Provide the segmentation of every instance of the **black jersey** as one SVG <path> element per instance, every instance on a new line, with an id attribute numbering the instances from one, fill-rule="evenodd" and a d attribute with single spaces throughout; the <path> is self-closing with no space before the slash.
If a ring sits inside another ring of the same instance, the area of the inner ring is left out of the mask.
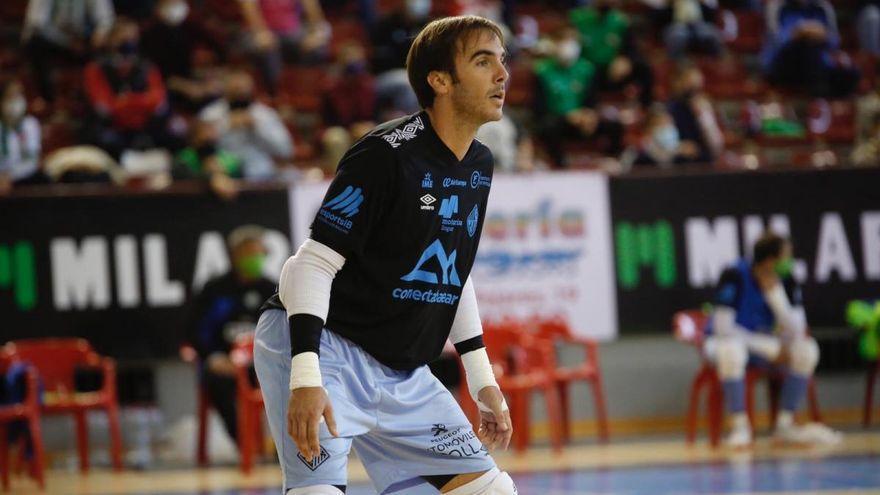
<path id="1" fill-rule="evenodd" d="M 437 136 L 425 112 L 381 124 L 351 148 L 341 161 L 336 175 L 312 224 L 311 238 L 335 250 L 347 259 L 333 281 L 326 327 L 354 342 L 382 363 L 392 368 L 404 370 L 412 369 L 437 359 L 449 334 L 464 283 L 469 275 L 477 252 L 492 178 L 493 159 L 489 149 L 475 139 L 461 162 Z M 266 307 L 280 307 L 276 296 Z"/>

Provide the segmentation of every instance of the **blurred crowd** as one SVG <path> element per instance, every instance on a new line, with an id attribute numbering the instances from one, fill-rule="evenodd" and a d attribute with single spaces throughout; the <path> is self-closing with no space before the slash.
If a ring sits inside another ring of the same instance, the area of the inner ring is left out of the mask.
<path id="1" fill-rule="evenodd" d="M 0 14 L 0 194 L 33 184 L 103 182 L 159 189 L 177 180 L 203 180 L 221 198 L 235 198 L 241 181 L 294 180 L 332 174 L 345 149 L 377 123 L 420 110 L 406 76 L 405 59 L 411 40 L 430 19 L 443 15 L 474 14 L 492 18 L 506 29 L 511 76 L 504 120 L 483 126 L 477 137 L 493 150 L 500 172 L 526 172 L 537 169 L 596 168 L 619 174 L 644 168 L 805 166 L 874 165 L 880 156 L 880 92 L 875 82 L 875 66 L 880 53 L 880 1 L 806 0 L 550 0 L 252 0 L 2 0 Z"/>

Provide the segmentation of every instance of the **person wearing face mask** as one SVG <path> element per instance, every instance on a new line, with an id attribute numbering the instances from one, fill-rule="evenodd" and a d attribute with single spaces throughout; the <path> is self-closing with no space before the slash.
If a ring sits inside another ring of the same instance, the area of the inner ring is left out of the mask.
<path id="1" fill-rule="evenodd" d="M 39 122 L 35 117 L 27 114 L 27 104 L 21 83 L 15 79 L 0 86 L 0 195 L 8 193 L 14 184 L 37 183 L 45 182 L 45 176 L 41 173 L 39 164 L 41 155 L 41 130 Z"/>
<path id="2" fill-rule="evenodd" d="M 126 149 L 146 149 L 160 147 L 175 148 L 176 143 L 167 126 L 169 112 L 164 82 L 158 69 L 139 55 L 139 30 L 136 23 L 122 18 L 114 27 L 110 35 L 110 54 L 89 64 L 84 73 L 85 90 L 91 109 L 92 117 L 87 140 L 104 149 L 117 160 Z"/>
<path id="3" fill-rule="evenodd" d="M 653 166 L 663 168 L 668 168 L 693 161 L 698 152 L 696 146 L 691 141 L 682 141 L 679 131 L 670 115 L 662 105 L 657 104 L 651 110 L 646 118 L 645 132 L 636 154 L 629 152 L 625 153 L 624 165 L 627 165 L 632 159 L 632 165 L 639 166 Z M 634 161 L 631 156 L 635 156 Z"/>
<path id="4" fill-rule="evenodd" d="M 663 36 L 669 56 L 674 59 L 680 60 L 689 52 L 695 52 L 703 54 L 718 55 L 723 51 L 723 47 L 720 30 L 713 24 L 718 13 L 718 0 L 642 0 L 651 10 L 651 15 L 654 19 L 656 24 L 664 30 Z"/>
<path id="5" fill-rule="evenodd" d="M 365 48 L 353 41 L 340 47 L 337 63 L 337 72 L 328 82 L 322 96 L 322 123 L 325 129 L 321 138 L 324 153 L 323 160 L 323 169 L 328 176 L 334 174 L 336 165 L 350 146 L 375 126 L 377 107 L 377 98 L 374 78 L 367 69 Z"/>
<path id="6" fill-rule="evenodd" d="M 236 70 L 226 74 L 225 89 L 225 97 L 204 108 L 199 115 L 200 120 L 211 122 L 216 126 L 219 132 L 218 145 L 241 159 L 243 178 L 251 180 L 262 180 L 271 179 L 277 176 L 276 160 L 289 160 L 293 157 L 294 147 L 293 138 L 275 109 L 254 99 L 254 82 L 248 71 Z"/>
<path id="7" fill-rule="evenodd" d="M 208 47 L 219 63 L 225 62 L 226 51 L 221 34 L 213 31 L 196 15 L 190 15 L 190 7 L 187 0 L 160 0 L 155 7 L 153 16 L 144 31 L 141 44 L 144 56 L 156 65 L 166 81 L 172 105 L 187 111 L 197 111 L 218 96 L 215 86 L 195 76 L 193 61 L 197 47 Z"/>
<path id="8" fill-rule="evenodd" d="M 566 167 L 566 159 L 563 146 L 566 140 L 595 140 L 603 152 L 609 155 L 616 155 L 621 151 L 623 128 L 619 121 L 605 116 L 596 110 L 595 65 L 581 57 L 581 46 L 577 32 L 572 26 L 562 26 L 553 36 L 554 56 L 536 62 L 534 69 L 538 85 L 535 104 L 535 114 L 538 120 L 538 134 L 544 142 L 551 157 L 558 166 Z"/>
<path id="9" fill-rule="evenodd" d="M 230 233 L 227 240 L 231 270 L 225 274 L 208 281 L 201 290 L 192 296 L 189 339 L 200 359 L 200 380 L 208 395 L 211 404 L 220 414 L 227 432 L 234 441 L 237 437 L 237 425 L 234 368 L 229 352 L 237 339 L 243 334 L 253 332 L 262 302 L 275 292 L 275 284 L 264 275 L 267 248 L 264 243 L 264 229 L 255 225 L 246 225 L 237 228 Z"/>
<path id="10" fill-rule="evenodd" d="M 716 291 L 715 304 L 703 350 L 707 358 L 716 364 L 732 426 L 727 442 L 730 447 L 747 448 L 752 442 L 752 430 L 746 410 L 744 377 L 748 366 L 779 369 L 784 375 L 779 411 L 775 424 L 774 439 L 782 443 L 803 445 L 840 443 L 842 435 L 817 422 L 798 427 L 794 422 L 794 416 L 803 401 L 811 378 L 819 359 L 819 348 L 815 340 L 809 335 L 801 290 L 793 275 L 792 245 L 788 239 L 768 231 L 754 244 L 752 259 L 741 259 L 722 273 Z"/>
<path id="11" fill-rule="evenodd" d="M 190 144 L 179 152 L 175 158 L 172 173 L 175 180 L 207 180 L 212 191 L 223 199 L 232 199 L 237 196 L 238 188 L 233 179 L 241 177 L 242 164 L 240 158 L 221 147 L 218 143 L 219 139 L 219 132 L 216 124 L 210 121 L 196 120 L 190 132 Z"/>

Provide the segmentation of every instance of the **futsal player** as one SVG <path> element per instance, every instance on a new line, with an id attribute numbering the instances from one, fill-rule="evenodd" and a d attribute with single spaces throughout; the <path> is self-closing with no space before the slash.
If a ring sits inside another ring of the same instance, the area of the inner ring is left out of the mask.
<path id="1" fill-rule="evenodd" d="M 502 32 L 497 25 L 477 16 L 443 18 L 428 24 L 414 40 L 407 58 L 408 77 L 424 111 L 380 125 L 354 145 L 341 160 L 336 175 L 311 226 L 311 234 L 281 271 L 278 294 L 266 303 L 256 330 L 255 365 L 263 393 L 270 427 L 282 467 L 286 495 L 344 494 L 349 449 L 353 446 L 379 493 L 443 493 L 455 495 L 508 495 L 518 493 L 509 475 L 499 470 L 486 448 L 507 448 L 512 432 L 508 410 L 485 351 L 474 288 L 469 276 L 479 244 L 492 177 L 493 157 L 487 148 L 473 138 L 481 124 L 501 119 L 507 73 Z M 464 363 L 470 394 L 480 407 L 481 425 L 475 433 L 453 397 L 430 372 L 426 364 L 439 356 L 448 337 L 452 340 Z"/>

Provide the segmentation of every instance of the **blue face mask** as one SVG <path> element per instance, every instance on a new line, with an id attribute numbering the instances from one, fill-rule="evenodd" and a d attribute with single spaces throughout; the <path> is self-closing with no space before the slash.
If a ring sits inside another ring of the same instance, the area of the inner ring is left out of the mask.
<path id="1" fill-rule="evenodd" d="M 653 137 L 654 142 L 661 148 L 667 151 L 673 151 L 677 149 L 679 144 L 679 135 L 676 127 L 670 125 L 666 125 L 654 132 Z"/>

